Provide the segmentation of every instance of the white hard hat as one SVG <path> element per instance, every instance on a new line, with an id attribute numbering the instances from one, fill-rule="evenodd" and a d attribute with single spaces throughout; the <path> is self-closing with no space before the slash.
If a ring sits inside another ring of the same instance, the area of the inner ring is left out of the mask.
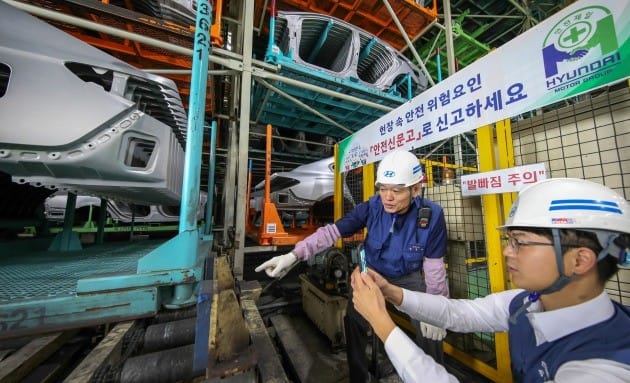
<path id="1" fill-rule="evenodd" d="M 420 182 L 423 177 L 423 173 L 422 168 L 416 156 L 408 151 L 398 150 L 389 153 L 383 158 L 378 167 L 376 181 L 376 185 L 383 184 L 394 184 L 398 185 L 411 186 Z"/>
<path id="2" fill-rule="evenodd" d="M 601 246 L 605 249 L 611 246 L 611 242 L 622 233 L 630 234 L 630 204 L 621 196 L 606 186 L 587 180 L 571 178 L 552 178 L 535 183 L 520 191 L 518 197 L 512 206 L 506 224 L 500 228 L 524 227 L 558 229 L 571 229 L 592 232 L 596 234 Z"/>

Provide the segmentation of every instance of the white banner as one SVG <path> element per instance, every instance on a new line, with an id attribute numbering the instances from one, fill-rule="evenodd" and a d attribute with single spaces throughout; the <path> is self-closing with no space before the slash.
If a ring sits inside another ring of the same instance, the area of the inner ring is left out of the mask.
<path id="1" fill-rule="evenodd" d="M 528 165 L 488 172 L 465 175 L 461 176 L 461 192 L 462 196 L 469 196 L 510 192 L 516 192 L 531 184 L 547 178 L 547 173 L 544 162 L 536 164 Z"/>
<path id="2" fill-rule="evenodd" d="M 571 5 L 509 42 L 402 105 L 340 142 L 338 169 L 343 172 L 380 160 L 388 151 L 399 149 L 411 150 L 550 104 L 630 77 L 630 0 L 582 0 Z"/>

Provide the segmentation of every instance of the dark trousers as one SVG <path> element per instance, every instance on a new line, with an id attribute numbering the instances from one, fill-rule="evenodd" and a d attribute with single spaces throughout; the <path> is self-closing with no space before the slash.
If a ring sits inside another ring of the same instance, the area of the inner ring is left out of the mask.
<path id="1" fill-rule="evenodd" d="M 350 383 L 364 383 L 369 381 L 368 367 L 369 363 L 366 353 L 368 338 L 367 334 L 370 328 L 369 324 L 354 308 L 352 301 L 352 291 L 350 291 L 344 324 L 346 340 L 347 362 L 348 362 Z M 443 365 L 443 352 L 442 341 L 433 341 L 423 337 L 421 333 L 419 322 L 416 320 L 412 320 L 412 324 L 415 328 L 416 334 L 415 343 L 426 353 L 432 357 L 439 363 Z M 419 291 L 425 291 L 426 289 L 423 278 L 419 273 L 413 273 L 396 279 L 392 279 L 388 282 L 410 290 Z"/>

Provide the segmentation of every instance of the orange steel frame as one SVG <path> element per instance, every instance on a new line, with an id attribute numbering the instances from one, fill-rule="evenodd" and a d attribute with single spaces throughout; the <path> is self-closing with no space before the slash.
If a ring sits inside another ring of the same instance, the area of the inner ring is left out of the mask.
<path id="1" fill-rule="evenodd" d="M 264 200 L 262 208 L 261 222 L 258 228 L 253 222 L 257 216 L 249 211 L 246 221 L 246 231 L 248 236 L 257 241 L 258 244 L 263 246 L 272 245 L 293 245 L 314 232 L 318 228 L 313 223 L 310 216 L 307 223 L 300 227 L 296 227 L 294 221 L 290 228 L 285 228 L 275 205 L 270 199 L 272 137 L 272 126 L 268 124 L 266 130 L 265 184 L 264 195 Z M 250 176 L 250 190 L 252 188 Z"/>

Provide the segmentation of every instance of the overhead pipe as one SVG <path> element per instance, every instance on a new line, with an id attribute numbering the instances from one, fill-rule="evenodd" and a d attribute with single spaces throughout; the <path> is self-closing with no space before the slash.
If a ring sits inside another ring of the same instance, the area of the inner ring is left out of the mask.
<path id="1" fill-rule="evenodd" d="M 438 83 L 442 81 L 441 59 L 440 55 L 440 51 L 439 46 L 436 50 L 436 57 L 437 75 Z"/>
<path id="2" fill-rule="evenodd" d="M 289 137 L 277 136 L 272 136 L 275 138 L 281 139 L 284 141 L 290 141 L 312 145 L 316 145 L 323 146 L 331 148 L 335 145 L 331 144 L 325 143 L 320 142 L 303 139 L 298 139 Z M 250 132 L 250 136 L 266 137 L 266 134 L 254 132 Z"/>
<path id="3" fill-rule="evenodd" d="M 260 20 L 258 27 L 258 34 L 260 35 L 261 32 L 263 27 L 264 21 L 266 15 L 266 11 L 268 0 L 264 0 L 264 2 L 262 8 L 262 12 Z"/>
<path id="4" fill-rule="evenodd" d="M 411 45 L 413 47 L 416 41 L 423 36 L 427 32 L 435 25 L 436 25 L 438 21 L 437 16 L 436 18 L 432 20 L 429 24 L 425 25 L 423 29 L 411 40 L 413 44 Z M 425 7 L 427 6 L 420 6 L 426 9 L 430 9 L 431 10 L 433 14 L 437 14 L 437 0 L 432 0 L 432 7 L 430 8 Z M 411 46 L 406 45 L 400 49 L 400 52 L 403 53 Z M 426 59 L 425 61 L 422 62 L 426 62 Z"/>
<path id="5" fill-rule="evenodd" d="M 453 37 L 458 39 L 461 38 L 465 40 L 470 44 L 474 45 L 478 48 L 486 51 L 490 50 L 489 46 L 485 45 L 466 33 L 459 27 L 457 25 L 453 25 L 453 29 L 452 33 Z M 442 31 L 446 31 L 446 26 L 439 24 L 435 24 L 440 30 L 433 42 L 432 45 L 428 51 L 427 56 L 425 62 L 427 62 L 431 56 L 431 52 L 438 48 L 437 44 Z M 446 46 L 446 44 L 444 44 L 439 47 Z"/>
<path id="6" fill-rule="evenodd" d="M 437 34 L 434 39 L 432 44 L 430 48 L 427 52 L 427 56 L 425 62 L 428 62 L 431 57 L 431 53 L 436 49 L 441 35 L 443 30 L 443 26 L 439 24 L 437 24 L 440 28 Z"/>
<path id="7" fill-rule="evenodd" d="M 157 74 L 162 74 L 183 75 L 188 75 L 192 73 L 192 69 L 140 69 L 143 71 L 148 73 Z M 208 70 L 208 75 L 215 76 L 221 76 L 236 75 L 240 73 L 239 71 L 230 69 L 224 70 Z"/>
<path id="8" fill-rule="evenodd" d="M 519 24 L 515 24 L 515 25 L 509 28 L 502 31 L 502 33 L 496 36 L 491 40 L 487 43 L 489 44 L 492 44 L 496 42 L 498 40 L 511 33 L 518 28 L 520 28 L 520 26 Z"/>
<path id="9" fill-rule="evenodd" d="M 252 76 L 259 78 L 269 79 L 302 88 L 305 90 L 309 90 L 333 97 L 335 97 L 361 105 L 388 112 L 395 108 L 360 99 L 360 98 L 333 91 L 314 85 L 302 82 L 279 75 L 258 70 L 253 67 Z"/>
<path id="10" fill-rule="evenodd" d="M 259 83 L 268 89 L 274 92 L 298 105 L 308 111 L 316 115 L 326 121 L 345 131 L 350 134 L 354 133 L 353 131 L 328 117 L 294 97 L 261 79 L 256 79 Z"/>
<path id="11" fill-rule="evenodd" d="M 391 16 L 394 22 L 398 28 L 402 36 L 413 55 L 416 60 L 425 74 L 429 83 L 434 87 L 435 83 L 432 78 L 427 69 L 409 38 L 407 34 L 395 13 L 388 0 L 383 0 L 383 2 Z"/>
<path id="12" fill-rule="evenodd" d="M 514 0 L 508 0 L 514 7 L 524 14 L 529 21 L 534 25 L 538 24 L 538 21 L 532 17 L 531 12 L 530 12 L 524 8 Z"/>
<path id="13" fill-rule="evenodd" d="M 452 14 L 450 15 L 455 18 L 462 16 L 464 16 L 468 18 L 489 18 L 494 20 L 499 19 L 522 19 L 522 17 L 520 16 L 501 15 L 489 14 L 472 14 L 468 13 L 464 12 L 466 13 Z"/>
<path id="14" fill-rule="evenodd" d="M 422 29 L 420 33 L 416 36 L 414 38 L 411 42 L 415 44 L 416 41 L 420 38 L 429 30 L 434 26 L 437 24 L 440 25 L 437 22 L 437 18 L 433 20 Z M 410 46 L 406 45 L 399 52 L 404 53 L 409 47 Z"/>
<path id="15" fill-rule="evenodd" d="M 269 99 L 269 98 L 272 94 L 272 92 L 265 92 L 265 94 L 263 98 L 258 104 L 258 110 L 256 114 L 255 120 L 253 121 L 254 125 L 258 124 L 265 110 L 264 106 L 266 105 Z"/>
<path id="16" fill-rule="evenodd" d="M 487 51 L 491 50 L 489 46 L 483 43 L 482 43 L 470 35 L 464 32 L 462 29 L 461 25 L 455 24 L 453 27 L 453 36 L 457 38 L 460 38 L 465 40 L 469 43 L 483 50 Z"/>
<path id="17" fill-rule="evenodd" d="M 448 67 L 448 74 L 449 76 L 453 75 L 456 71 L 455 62 L 455 57 L 453 37 L 453 31 L 451 11 L 450 0 L 443 0 L 444 15 L 446 31 L 445 35 L 446 47 L 446 51 Z"/>

